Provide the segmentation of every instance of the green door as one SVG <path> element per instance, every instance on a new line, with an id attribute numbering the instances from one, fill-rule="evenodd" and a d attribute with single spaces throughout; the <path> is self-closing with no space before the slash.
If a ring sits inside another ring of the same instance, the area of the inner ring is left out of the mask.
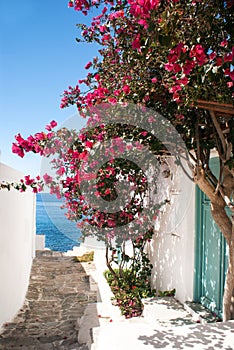
<path id="1" fill-rule="evenodd" d="M 196 249 L 195 292 L 195 299 L 206 307 L 220 316 L 222 316 L 222 303 L 226 270 L 227 266 L 227 249 L 225 240 L 219 229 L 213 220 L 210 208 L 210 202 L 206 196 L 197 187 L 196 200 L 197 208 L 196 222 L 197 226 L 196 231 Z M 211 159 L 211 169 L 217 174 L 218 168 L 217 158 Z"/>

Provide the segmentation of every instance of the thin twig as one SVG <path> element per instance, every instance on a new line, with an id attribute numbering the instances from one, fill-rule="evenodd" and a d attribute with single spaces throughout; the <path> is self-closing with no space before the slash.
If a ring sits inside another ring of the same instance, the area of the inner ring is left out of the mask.
<path id="1" fill-rule="evenodd" d="M 197 176 L 199 176 L 199 171 L 198 171 L 201 164 L 201 151 L 200 147 L 199 130 L 199 124 L 200 118 L 198 115 L 198 119 L 195 126 L 195 133 L 197 148 L 196 155 L 197 153 L 197 160 L 196 164 L 197 168 Z"/>

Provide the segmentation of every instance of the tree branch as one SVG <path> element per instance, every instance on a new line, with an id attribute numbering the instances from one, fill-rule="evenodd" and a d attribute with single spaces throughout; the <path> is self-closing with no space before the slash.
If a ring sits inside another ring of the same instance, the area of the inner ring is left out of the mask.
<path id="1" fill-rule="evenodd" d="M 213 111 L 209 111 L 215 128 L 219 137 L 223 148 L 224 156 L 225 160 L 228 160 L 226 159 L 227 147 L 227 143 L 221 129 L 214 112 Z"/>
<path id="2" fill-rule="evenodd" d="M 215 186 L 209 181 L 208 181 L 206 172 L 205 171 L 201 166 L 199 168 L 199 165 L 196 169 L 199 173 L 196 172 L 194 176 L 194 181 L 210 200 L 212 202 L 218 201 L 217 202 L 217 204 L 221 206 L 225 206 L 225 203 L 222 197 L 215 193 Z"/>

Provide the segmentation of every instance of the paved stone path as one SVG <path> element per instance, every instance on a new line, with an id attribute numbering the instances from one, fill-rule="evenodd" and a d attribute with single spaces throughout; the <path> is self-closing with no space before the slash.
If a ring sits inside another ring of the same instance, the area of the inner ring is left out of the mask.
<path id="1" fill-rule="evenodd" d="M 73 349 L 86 350 L 87 346 L 83 344 L 78 344 L 79 320 L 84 313 L 86 306 L 90 303 L 96 302 L 96 292 L 90 290 L 89 278 L 86 273 L 82 265 L 78 262 L 74 262 L 73 257 L 66 257 L 59 253 L 48 251 L 37 252 L 37 257 L 34 259 L 31 274 L 30 283 L 25 302 L 15 319 L 11 322 L 5 325 L 4 330 L 0 335 L 0 350 L 48 350 L 52 349 L 65 350 Z M 94 269 L 94 264 L 90 263 L 89 269 Z"/>

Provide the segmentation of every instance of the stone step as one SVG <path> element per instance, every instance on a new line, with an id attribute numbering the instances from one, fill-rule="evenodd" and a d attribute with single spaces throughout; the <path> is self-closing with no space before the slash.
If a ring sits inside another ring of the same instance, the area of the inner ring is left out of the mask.
<path id="1" fill-rule="evenodd" d="M 184 307 L 193 317 L 198 322 L 202 324 L 217 322 L 221 321 L 220 317 L 219 317 L 215 314 L 209 310 L 204 306 L 199 303 L 195 302 L 186 301 L 184 304 Z"/>
<path id="2" fill-rule="evenodd" d="M 90 279 L 89 272 L 95 269 L 94 263 L 83 263 L 75 262 L 73 257 L 69 256 L 65 256 L 61 253 L 49 251 L 38 251 L 32 267 L 29 286 L 24 304 L 14 320 L 4 325 L 2 333 L 0 335 L 0 350 L 8 350 L 12 349 L 17 350 L 41 350 L 53 349 L 64 350 L 87 350 L 87 344 L 82 344 L 78 342 L 79 326 L 78 319 L 81 319 L 88 304 L 97 302 L 97 290 L 94 279 Z"/>
<path id="3" fill-rule="evenodd" d="M 64 257 L 64 253 L 50 250 L 48 249 L 44 249 L 46 250 L 37 250 L 36 253 L 36 257 Z"/>
<path id="4" fill-rule="evenodd" d="M 65 350 L 72 349 L 80 349 L 81 345 L 78 343 L 76 338 L 72 339 L 67 339 L 54 336 L 55 337 L 48 337 L 39 339 L 32 337 L 15 337 L 9 338 L 5 341 L 1 342 L 0 347 L 1 350 L 7 350 L 14 349 L 12 350 L 21 349 L 28 349 L 26 350 L 33 349 L 37 350 L 40 349 L 67 349 Z M 82 346 L 88 346 L 83 344 Z"/>

